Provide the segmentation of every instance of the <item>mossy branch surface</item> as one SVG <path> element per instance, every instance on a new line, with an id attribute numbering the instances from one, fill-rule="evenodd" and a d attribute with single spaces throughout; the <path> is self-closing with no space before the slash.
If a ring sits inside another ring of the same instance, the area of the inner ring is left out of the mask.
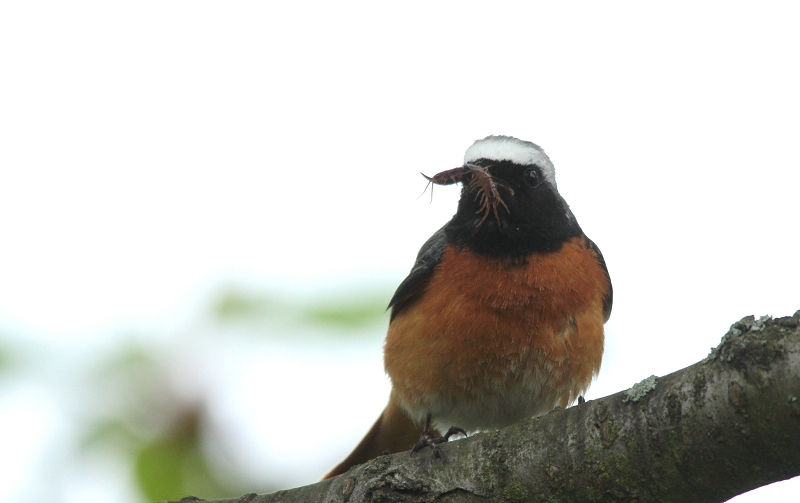
<path id="1" fill-rule="evenodd" d="M 215 503 L 342 502 L 560 502 L 660 502 L 702 503 L 721 502 L 751 489 L 800 474 L 800 310 L 794 316 L 777 319 L 747 317 L 734 324 L 718 346 L 705 360 L 667 376 L 645 379 L 633 394 L 629 390 L 523 422 L 497 432 L 485 433 L 444 445 L 446 462 L 434 458 L 429 451 L 409 458 L 408 454 L 382 456 L 333 479 L 311 485 L 264 495 L 251 494 Z"/>

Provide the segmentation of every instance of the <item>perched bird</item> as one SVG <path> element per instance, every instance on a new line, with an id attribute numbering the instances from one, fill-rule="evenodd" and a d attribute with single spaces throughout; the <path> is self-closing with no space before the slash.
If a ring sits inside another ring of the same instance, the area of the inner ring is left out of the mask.
<path id="1" fill-rule="evenodd" d="M 566 407 L 583 394 L 600 369 L 604 343 L 603 323 L 609 319 L 612 303 L 612 288 L 606 264 L 598 247 L 584 234 L 570 208 L 558 192 L 553 164 L 540 146 L 508 136 L 491 136 L 475 142 L 466 152 L 463 166 L 427 178 L 432 184 L 463 184 L 456 215 L 424 243 L 410 272 L 390 300 L 391 318 L 384 350 L 385 369 L 391 380 L 392 389 L 387 407 L 353 453 L 324 477 L 330 478 L 379 455 L 437 445 L 456 432 L 502 428 L 529 417 L 545 414 L 557 406 Z M 421 426 L 430 422 L 439 431 L 454 425 L 445 437 L 435 438 L 438 433 L 426 431 L 420 438 Z"/>

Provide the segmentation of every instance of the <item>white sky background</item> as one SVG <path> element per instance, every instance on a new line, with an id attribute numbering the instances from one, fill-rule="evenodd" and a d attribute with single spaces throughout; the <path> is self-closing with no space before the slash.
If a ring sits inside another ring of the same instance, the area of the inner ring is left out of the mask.
<path id="1" fill-rule="evenodd" d="M 745 8 L 728 3 L 610 4 L 427 4 L 228 2 L 11 2 L 0 4 L 0 335 L 16 344 L 32 344 L 76 360 L 115 345 L 130 330 L 165 335 L 187 327 L 215 289 L 231 283 L 292 295 L 323 294 L 366 285 L 400 283 L 422 242 L 454 213 L 458 189 L 438 187 L 430 205 L 419 170 L 430 174 L 459 165 L 469 144 L 489 134 L 508 134 L 543 145 L 556 166 L 559 187 L 586 232 L 604 251 L 616 293 L 603 370 L 589 397 L 596 398 L 620 390 L 652 374 L 663 375 L 702 359 L 732 323 L 747 314 L 785 316 L 800 308 L 798 253 L 800 98 L 798 10 L 792 3 L 762 3 Z M 297 414 L 240 428 L 262 432 L 257 444 L 283 453 L 279 463 L 298 473 L 292 483 L 311 483 L 367 430 L 386 399 L 379 342 L 341 354 L 330 344 L 309 357 L 288 346 L 262 352 L 283 363 L 259 374 L 209 373 L 222 399 L 219 417 L 246 416 L 227 390 L 285 398 Z M 45 384 L 24 384 L 0 394 L 0 425 L 14 425 L 13 443 L 23 454 L 12 480 L 0 480 L 0 496 L 18 497 L 42 474 L 55 472 L 48 449 L 63 449 L 58 409 Z M 327 433 L 342 432 L 336 452 L 320 454 L 320 437 L 308 434 L 308 446 L 286 447 L 269 429 L 309 424 L 325 416 Z M 128 488 L 106 488 L 114 477 L 84 476 L 82 486 L 65 490 L 65 499 L 124 493 Z M 343 408 L 332 390 L 372 385 L 370 403 L 362 410 Z M 797 480 L 737 499 L 794 501 Z M 222 368 L 235 369 L 261 353 L 229 347 Z M 309 474 L 309 459 L 328 456 Z"/>

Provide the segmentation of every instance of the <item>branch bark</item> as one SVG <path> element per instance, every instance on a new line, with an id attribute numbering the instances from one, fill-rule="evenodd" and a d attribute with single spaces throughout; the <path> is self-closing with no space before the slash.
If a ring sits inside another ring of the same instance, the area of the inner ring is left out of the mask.
<path id="1" fill-rule="evenodd" d="M 747 317 L 736 323 L 706 359 L 670 375 L 647 379 L 632 389 L 564 410 L 557 409 L 543 417 L 527 420 L 503 430 L 481 434 L 443 446 L 447 461 L 434 459 L 429 451 L 411 458 L 406 454 L 382 456 L 333 479 L 306 486 L 265 495 L 253 494 L 214 503 L 341 502 L 529 502 L 721 502 L 751 489 L 800 474 L 800 310 L 794 316 L 777 319 Z"/>

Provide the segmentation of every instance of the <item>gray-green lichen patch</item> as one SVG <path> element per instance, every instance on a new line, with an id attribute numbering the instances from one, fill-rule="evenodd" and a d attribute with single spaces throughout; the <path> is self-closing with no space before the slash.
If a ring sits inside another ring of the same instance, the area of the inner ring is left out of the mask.
<path id="1" fill-rule="evenodd" d="M 722 338 L 720 343 L 717 347 L 711 348 L 709 355 L 703 361 L 703 363 L 708 363 L 717 359 L 719 353 L 719 349 L 727 342 L 738 337 L 744 333 L 751 331 L 760 331 L 764 329 L 768 321 L 772 320 L 772 316 L 767 315 L 761 316 L 757 321 L 753 315 L 749 315 L 734 323 Z"/>
<path id="2" fill-rule="evenodd" d="M 753 331 L 760 331 L 764 329 L 768 321 L 772 320 L 772 316 L 768 315 L 764 315 L 759 318 L 759 320 L 755 320 L 750 330 Z"/>
<path id="3" fill-rule="evenodd" d="M 779 334 L 791 328 L 795 324 L 800 324 L 800 320 L 794 317 L 786 317 L 775 320 L 770 316 L 762 316 L 757 320 L 751 315 L 733 324 L 720 343 L 703 362 L 707 364 L 712 361 L 729 364 L 742 369 L 749 364 L 753 364 L 759 367 L 769 367 L 774 360 L 784 353 L 785 347 Z"/>
<path id="4" fill-rule="evenodd" d="M 656 387 L 657 383 L 657 376 L 653 375 L 636 384 L 625 392 L 625 397 L 622 402 L 637 402 Z"/>

